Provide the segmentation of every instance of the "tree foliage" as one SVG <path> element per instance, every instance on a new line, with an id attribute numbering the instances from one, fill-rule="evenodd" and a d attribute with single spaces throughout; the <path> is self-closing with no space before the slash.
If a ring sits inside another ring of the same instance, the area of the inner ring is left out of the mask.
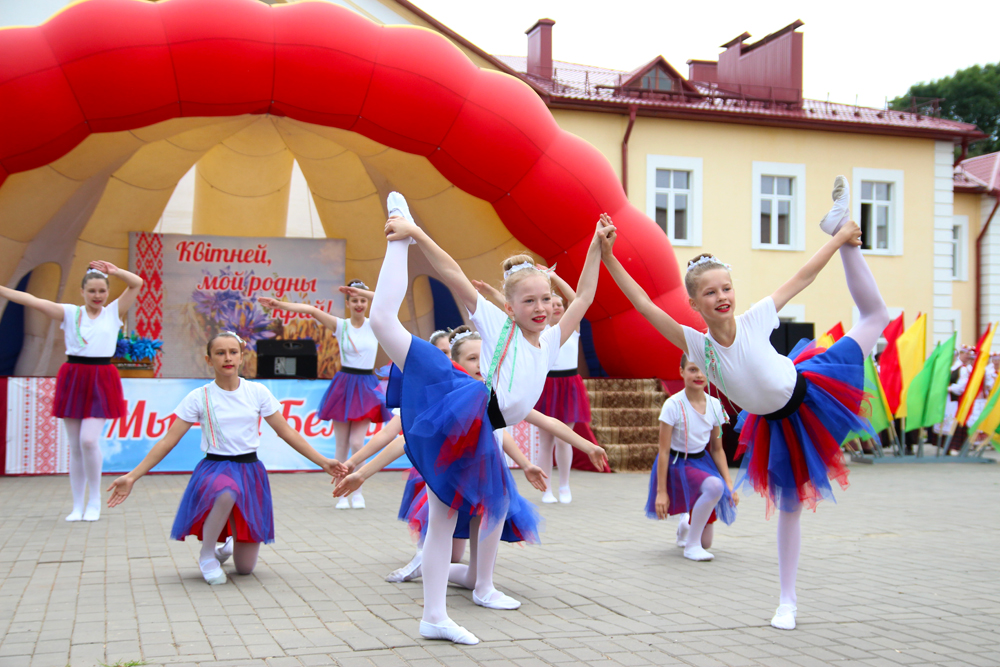
<path id="1" fill-rule="evenodd" d="M 979 155 L 1000 150 L 1000 63 L 981 66 L 977 65 L 957 71 L 953 75 L 929 82 L 911 85 L 906 94 L 890 101 L 890 108 L 897 110 L 909 110 L 915 99 L 918 104 L 932 98 L 940 98 L 940 113 L 943 118 L 976 124 L 989 138 L 970 147 L 969 156 Z"/>

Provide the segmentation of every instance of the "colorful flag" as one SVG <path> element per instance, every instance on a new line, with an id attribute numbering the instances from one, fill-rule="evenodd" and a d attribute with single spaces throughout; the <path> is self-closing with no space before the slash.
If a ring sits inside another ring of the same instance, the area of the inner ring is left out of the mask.
<path id="1" fill-rule="evenodd" d="M 979 395 L 985 373 L 986 366 L 989 362 L 989 355 L 995 330 L 994 325 L 989 325 L 986 331 L 977 343 L 976 350 L 976 359 L 966 387 L 959 402 L 958 410 L 955 421 L 960 425 L 966 425 L 976 399 Z"/>
<path id="2" fill-rule="evenodd" d="M 926 350 L 926 328 L 927 319 L 926 314 L 920 314 L 916 320 L 896 341 L 897 359 L 900 370 L 901 380 L 901 389 L 898 408 L 895 413 L 897 418 L 907 416 L 907 404 L 906 395 L 908 387 L 924 365 Z"/>
<path id="3" fill-rule="evenodd" d="M 950 339 L 937 345 L 919 373 L 914 377 L 906 390 L 906 430 L 910 431 L 940 423 L 944 420 L 951 367 L 957 334 L 953 334 Z"/>
<path id="4" fill-rule="evenodd" d="M 876 433 L 888 429 L 893 417 L 879 376 L 875 369 L 873 359 L 869 355 L 865 360 L 865 392 L 871 396 L 869 403 L 870 407 L 870 423 Z"/>
<path id="5" fill-rule="evenodd" d="M 890 323 L 883 332 L 887 345 L 880 358 L 879 367 L 879 375 L 890 410 L 890 414 L 895 414 L 899 407 L 902 384 L 902 376 L 900 370 L 896 345 L 897 340 L 904 331 L 904 315 L 902 312 L 898 318 Z"/>
<path id="6" fill-rule="evenodd" d="M 992 434 L 996 433 L 1000 425 L 1000 392 L 997 391 L 1000 386 L 1000 381 L 996 381 L 990 392 L 986 405 L 974 424 L 969 429 L 970 433 L 982 432 Z"/>
<path id="7" fill-rule="evenodd" d="M 824 334 L 819 337 L 816 342 L 818 347 L 828 348 L 830 347 L 844 336 L 843 324 L 839 322 L 836 325 Z"/>

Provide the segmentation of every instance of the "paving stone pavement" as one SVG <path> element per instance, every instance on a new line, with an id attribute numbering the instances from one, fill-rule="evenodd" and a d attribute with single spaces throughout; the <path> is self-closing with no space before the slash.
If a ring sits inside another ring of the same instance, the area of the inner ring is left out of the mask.
<path id="1" fill-rule="evenodd" d="M 263 547 L 257 571 L 212 588 L 202 581 L 196 559 L 198 543 L 169 541 L 169 529 L 188 475 L 163 475 L 144 478 L 124 506 L 106 511 L 99 522 L 68 524 L 61 519 L 71 509 L 66 477 L 0 479 L 0 667 L 90 667 L 142 661 L 149 665 L 365 666 L 420 665 L 654 665 L 804 667 L 815 665 L 1000 665 L 1000 578 L 997 574 L 1000 541 L 1000 465 L 909 465 L 851 466 L 851 488 L 803 517 L 803 556 L 798 579 L 799 628 L 789 633 L 768 627 L 778 594 L 774 520 L 765 521 L 763 500 L 744 497 L 735 525 L 717 529 L 713 563 L 686 562 L 672 542 L 676 522 L 650 522 L 641 512 L 648 476 L 640 474 L 572 474 L 574 501 L 569 505 L 538 505 L 547 522 L 540 547 L 502 546 L 495 580 L 500 589 L 524 601 L 520 611 L 491 611 L 473 605 L 468 590 L 449 589 L 450 615 L 481 638 L 479 646 L 465 647 L 423 640 L 417 634 L 422 592 L 420 583 L 388 584 L 383 575 L 406 562 L 414 550 L 405 526 L 395 519 L 404 480 L 397 471 L 377 475 L 365 486 L 366 510 L 335 511 L 323 474 L 273 474 L 277 543 Z M 538 495 L 520 479 L 521 491 L 537 502 Z"/>

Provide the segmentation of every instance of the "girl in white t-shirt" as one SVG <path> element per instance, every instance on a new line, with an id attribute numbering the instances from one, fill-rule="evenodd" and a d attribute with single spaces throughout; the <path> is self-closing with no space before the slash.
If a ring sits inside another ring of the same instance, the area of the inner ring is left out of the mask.
<path id="1" fill-rule="evenodd" d="M 0 296 L 19 304 L 37 309 L 49 317 L 60 322 L 63 330 L 67 359 L 58 372 L 52 415 L 63 420 L 68 438 L 70 455 L 69 473 L 74 508 L 65 521 L 98 521 L 101 510 L 101 478 L 103 458 L 99 443 L 106 419 L 124 418 L 124 401 L 121 382 L 117 368 L 111 363 L 123 317 L 138 295 L 143 283 L 141 278 L 108 262 L 94 261 L 90 265 L 81 283 L 82 306 L 56 303 L 26 293 L 0 286 Z M 119 298 L 109 303 L 109 274 L 120 278 L 128 286 Z"/>
<path id="2" fill-rule="evenodd" d="M 343 460 L 361 448 L 371 422 L 385 422 L 393 417 L 385 405 L 385 397 L 379 386 L 379 379 L 373 374 L 378 348 L 378 344 L 365 313 L 369 305 L 371 293 L 362 281 L 354 280 L 340 289 L 345 295 L 350 315 L 349 319 L 336 317 L 312 305 L 284 302 L 266 296 L 258 299 L 267 308 L 307 314 L 332 331 L 339 343 L 341 368 L 334 376 L 322 399 L 318 417 L 323 420 L 333 420 L 337 460 Z M 365 508 L 365 501 L 360 488 L 349 498 L 341 498 L 335 509 Z"/>
<path id="3" fill-rule="evenodd" d="M 209 339 L 206 360 L 216 374 L 214 381 L 189 393 L 174 412 L 175 419 L 167 433 L 132 471 L 116 479 L 108 489 L 112 493 L 108 506 L 115 507 L 128 497 L 135 482 L 162 461 L 194 424 L 201 426 L 201 449 L 207 455 L 195 468 L 183 495 L 171 533 L 172 539 L 181 540 L 191 534 L 203 541 L 198 562 L 204 579 L 211 585 L 226 583 L 227 578 L 220 565 L 232 555 L 238 574 L 250 574 L 256 565 L 260 544 L 274 542 L 273 509 L 267 471 L 257 457 L 262 419 L 291 447 L 331 475 L 337 468 L 337 461 L 323 457 L 283 418 L 278 401 L 264 385 L 241 378 L 238 373 L 243 359 L 244 342 L 233 332 L 222 332 Z"/>
<path id="4" fill-rule="evenodd" d="M 429 517 L 423 557 L 424 610 L 419 632 L 425 637 L 469 644 L 479 643 L 477 638 L 448 617 L 445 601 L 453 534 L 459 512 L 482 516 L 478 554 L 480 563 L 495 559 L 505 520 L 513 504 L 524 521 L 520 528 L 522 540 L 537 541 L 537 515 L 532 506 L 521 498 L 493 437 L 493 430 L 523 420 L 540 396 L 547 372 L 556 362 L 559 346 L 568 338 L 593 300 L 596 287 L 600 248 L 596 233 L 581 274 L 579 294 L 557 327 L 545 329 L 550 310 L 551 286 L 547 276 L 536 269 L 531 258 L 520 256 L 505 261 L 506 313 L 481 298 L 458 264 L 413 222 L 403 197 L 394 191 L 388 198 L 389 217 L 385 229 L 389 241 L 372 307 L 372 326 L 380 343 L 400 371 L 389 380 L 401 383 L 401 414 L 408 456 L 424 478 L 428 491 Z M 465 306 L 482 337 L 487 360 L 484 384 L 455 366 L 434 346 L 409 334 L 397 317 L 408 287 L 408 248 L 415 242 L 439 276 Z M 479 606 L 506 609 L 514 608 L 509 597 L 496 590 L 492 581 L 479 576 L 472 597 Z"/>
<path id="5" fill-rule="evenodd" d="M 684 557 L 696 561 L 708 561 L 715 557 L 706 550 L 711 546 L 714 531 L 712 525 L 718 516 L 728 525 L 735 520 L 738 495 L 734 492 L 720 435 L 722 425 L 728 418 L 719 400 L 706 393 L 707 381 L 699 367 L 682 355 L 679 369 L 686 388 L 665 400 L 660 415 L 659 451 L 650 475 L 649 488 L 645 510 L 647 517 L 661 520 L 673 515 L 680 515 L 677 534 L 677 545 L 684 548 Z"/>
<path id="6" fill-rule="evenodd" d="M 786 283 L 738 317 L 729 266 L 706 254 L 689 262 L 684 282 L 692 307 L 700 313 L 709 328 L 707 334 L 682 326 L 657 306 L 613 255 L 613 238 L 603 244 L 602 255 L 607 268 L 639 313 L 705 372 L 709 380 L 745 411 L 739 421 L 741 450 L 748 450 L 743 459 L 743 478 L 768 499 L 768 515 L 776 505 L 780 511 L 778 522 L 778 553 L 781 596 L 771 625 L 782 630 L 795 628 L 796 602 L 795 584 L 800 550 L 800 518 L 802 505 L 813 508 L 820 499 L 832 496 L 829 477 L 847 487 L 847 473 L 839 446 L 854 433 L 873 430 L 862 416 L 864 396 L 864 358 L 870 353 L 889 320 L 888 311 L 860 249 L 862 231 L 849 219 L 850 199 L 846 177 L 837 176 L 833 193 L 834 205 L 820 224 L 821 229 L 833 237 Z M 825 351 L 812 345 L 792 359 L 779 355 L 769 342 L 770 332 L 780 324 L 776 313 L 811 283 L 838 250 L 844 267 L 848 288 L 861 316 L 850 332 Z"/>

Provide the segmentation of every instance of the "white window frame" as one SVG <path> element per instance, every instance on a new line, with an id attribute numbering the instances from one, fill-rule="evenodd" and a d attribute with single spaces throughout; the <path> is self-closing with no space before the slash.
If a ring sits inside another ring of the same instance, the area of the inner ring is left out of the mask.
<path id="1" fill-rule="evenodd" d="M 861 189 L 862 181 L 884 182 L 891 183 L 893 192 L 890 209 L 890 227 L 888 235 L 889 249 L 877 249 L 863 250 L 864 254 L 895 256 L 903 255 L 904 200 L 904 170 L 861 168 L 855 167 L 852 174 L 852 190 L 851 195 L 853 219 L 860 224 L 861 218 Z"/>
<path id="2" fill-rule="evenodd" d="M 806 193 L 806 168 L 804 164 L 753 161 L 752 166 L 752 183 L 751 248 L 758 250 L 801 251 L 805 249 Z M 790 227 L 790 242 L 787 246 L 775 243 L 765 244 L 760 241 L 761 196 L 760 189 L 762 176 L 788 177 L 793 179 L 791 213 L 793 217 Z"/>
<path id="3" fill-rule="evenodd" d="M 969 220 L 968 216 L 962 215 L 955 215 L 953 218 L 953 235 L 955 226 L 959 228 L 958 238 L 951 241 L 952 246 L 957 245 L 957 252 L 953 252 L 953 257 L 957 257 L 957 265 L 952 267 L 952 281 L 968 281 L 968 236 Z"/>
<path id="4" fill-rule="evenodd" d="M 702 246 L 703 160 L 699 157 L 668 156 L 662 155 L 647 155 L 646 204 L 647 215 L 655 224 L 656 212 L 656 171 L 660 169 L 667 170 L 688 171 L 690 175 L 689 186 L 691 191 L 688 210 L 689 238 L 685 242 L 667 238 L 673 246 Z"/>

